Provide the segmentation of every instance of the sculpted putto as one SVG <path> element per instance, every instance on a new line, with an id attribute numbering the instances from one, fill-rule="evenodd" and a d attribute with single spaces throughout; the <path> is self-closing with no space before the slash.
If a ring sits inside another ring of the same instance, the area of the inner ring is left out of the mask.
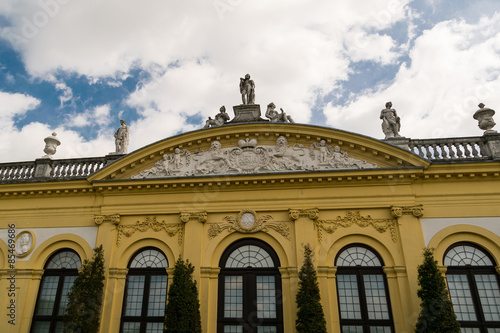
<path id="1" fill-rule="evenodd" d="M 275 110 L 276 108 L 275 104 L 272 102 L 268 104 L 265 116 L 270 119 L 271 122 L 294 123 L 294 121 L 291 116 L 286 114 L 282 108 L 280 108 L 281 112 L 281 113 Z"/>
<path id="2" fill-rule="evenodd" d="M 242 96 L 242 104 L 255 104 L 255 86 L 254 81 L 250 79 L 250 75 L 246 73 L 245 78 L 240 78 L 240 92 Z"/>
<path id="3" fill-rule="evenodd" d="M 206 122 L 204 128 L 214 127 L 223 125 L 227 123 L 230 119 L 230 117 L 226 112 L 225 106 L 222 106 L 219 111 L 221 111 L 215 116 L 215 120 L 210 117 L 209 118 Z"/>
<path id="4" fill-rule="evenodd" d="M 385 139 L 392 138 L 400 137 L 399 132 L 401 126 L 400 122 L 400 118 L 398 117 L 395 109 L 392 109 L 392 102 L 387 102 L 385 106 L 387 107 L 381 111 L 380 117 L 383 121 L 382 126 L 383 133 L 385 134 Z"/>

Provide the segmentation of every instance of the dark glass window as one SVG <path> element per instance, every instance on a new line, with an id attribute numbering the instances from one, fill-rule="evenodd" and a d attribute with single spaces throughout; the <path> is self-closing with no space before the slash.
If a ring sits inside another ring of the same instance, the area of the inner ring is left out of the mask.
<path id="1" fill-rule="evenodd" d="M 135 254 L 130 263 L 126 283 L 121 325 L 121 332 L 126 333 L 159 333 L 163 332 L 163 327 L 167 290 L 168 277 L 166 271 L 168 264 L 166 256 L 158 250 L 153 248 L 146 248 Z"/>
<path id="2" fill-rule="evenodd" d="M 383 269 L 383 265 L 382 261 L 375 252 L 364 246 L 360 245 L 351 245 L 340 252 L 336 259 L 337 273 L 337 286 L 340 318 L 341 330 L 344 333 L 389 333 L 394 332 L 392 316 L 386 279 Z"/>
<path id="3" fill-rule="evenodd" d="M 443 262 L 445 266 L 448 266 L 446 276 L 451 299 L 455 313 L 464 333 L 500 333 L 500 298 L 499 277 L 495 269 L 495 264 L 493 259 L 483 250 L 472 244 L 464 243 L 460 243 L 452 246 L 446 251 Z"/>
<path id="4" fill-rule="evenodd" d="M 283 333 L 283 328 L 281 294 L 281 276 L 279 272 L 279 260 L 273 249 L 265 243 L 255 239 L 247 239 L 235 243 L 228 247 L 221 259 L 220 263 L 218 313 L 218 333 Z"/>
<path id="5" fill-rule="evenodd" d="M 46 264 L 39 291 L 31 328 L 31 332 L 42 333 L 63 332 L 63 318 L 68 302 L 67 296 L 78 274 L 78 269 L 81 268 L 81 259 L 73 250 L 62 250 L 53 255 Z"/>

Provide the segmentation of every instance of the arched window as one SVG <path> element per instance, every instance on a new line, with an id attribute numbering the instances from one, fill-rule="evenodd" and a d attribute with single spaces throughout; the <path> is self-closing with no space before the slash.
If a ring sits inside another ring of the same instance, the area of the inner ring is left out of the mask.
<path id="1" fill-rule="evenodd" d="M 163 332 L 163 327 L 167 288 L 168 277 L 166 271 L 168 265 L 168 261 L 165 255 L 157 249 L 151 248 L 141 250 L 135 254 L 129 264 L 129 268 L 127 276 L 122 314 L 121 328 L 121 332 L 126 333 L 159 333 Z"/>
<path id="2" fill-rule="evenodd" d="M 337 287 L 340 317 L 341 332 L 346 333 L 389 333 L 394 332 L 392 316 L 386 279 L 383 269 L 383 263 L 376 253 L 362 245 L 351 245 L 340 252 L 336 259 L 337 273 Z"/>
<path id="3" fill-rule="evenodd" d="M 459 243 L 453 245 L 446 251 L 443 262 L 445 266 L 448 266 L 446 274 L 448 286 L 455 314 L 462 328 L 462 332 L 469 333 L 496 333 L 500 332 L 500 300 L 499 277 L 495 269 L 495 265 L 494 261 L 485 251 L 474 245 L 466 243 Z"/>
<path id="4" fill-rule="evenodd" d="M 46 264 L 39 291 L 31 328 L 31 332 L 42 333 L 63 332 L 63 319 L 68 301 L 67 296 L 78 274 L 78 269 L 81 268 L 81 260 L 77 253 L 69 249 L 65 249 L 56 253 L 50 258 Z"/>
<path id="5" fill-rule="evenodd" d="M 281 293 L 281 276 L 278 268 L 280 265 L 279 260 L 273 249 L 265 243 L 255 239 L 246 239 L 230 245 L 221 258 L 220 263 L 221 271 L 219 277 L 218 320 L 218 333 L 283 333 L 283 327 Z"/>

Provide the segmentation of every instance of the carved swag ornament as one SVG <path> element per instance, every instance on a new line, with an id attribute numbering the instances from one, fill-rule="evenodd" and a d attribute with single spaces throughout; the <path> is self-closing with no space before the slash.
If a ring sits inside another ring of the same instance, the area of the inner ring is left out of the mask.
<path id="1" fill-rule="evenodd" d="M 378 165 L 349 157 L 348 153 L 337 146 L 333 147 L 327 144 L 325 140 L 321 140 L 312 144 L 307 148 L 300 144 L 289 145 L 286 136 L 279 136 L 274 146 L 259 146 L 256 139 L 247 138 L 238 142 L 238 147 L 222 148 L 220 141 L 213 141 L 209 151 L 197 151 L 192 153 L 186 149 L 176 148 L 172 154 L 167 154 L 151 168 L 131 177 L 135 179 L 171 177 L 202 175 L 261 173 L 295 171 L 304 170 L 304 171 L 325 170 L 378 168 Z"/>
<path id="2" fill-rule="evenodd" d="M 151 229 L 156 232 L 165 231 L 168 236 L 172 237 L 176 235 L 178 236 L 178 244 L 182 245 L 184 233 L 184 223 L 168 224 L 164 221 L 158 221 L 156 217 L 146 217 L 144 221 L 138 221 L 132 225 L 119 225 L 115 228 L 118 230 L 117 241 L 117 245 L 120 245 L 122 236 L 130 237 L 138 231 L 141 232 L 145 232 Z"/>

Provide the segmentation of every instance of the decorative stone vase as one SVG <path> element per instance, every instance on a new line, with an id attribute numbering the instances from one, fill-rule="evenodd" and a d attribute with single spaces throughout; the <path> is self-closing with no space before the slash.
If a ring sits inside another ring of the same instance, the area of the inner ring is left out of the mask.
<path id="1" fill-rule="evenodd" d="M 56 152 L 56 148 L 61 144 L 60 140 L 56 138 L 57 134 L 56 132 L 53 132 L 52 135 L 44 139 L 44 140 L 46 144 L 44 150 L 44 152 L 48 155 L 46 155 L 41 158 L 52 158 L 52 157 Z"/>
<path id="2" fill-rule="evenodd" d="M 481 103 L 478 105 L 480 109 L 476 111 L 474 115 L 473 116 L 474 119 L 478 120 L 478 127 L 483 130 L 485 131 L 484 134 L 488 134 L 497 133 L 497 131 L 491 129 L 496 125 L 496 124 L 493 119 L 493 115 L 495 114 L 495 111 L 489 108 L 485 108 L 485 104 Z"/>

